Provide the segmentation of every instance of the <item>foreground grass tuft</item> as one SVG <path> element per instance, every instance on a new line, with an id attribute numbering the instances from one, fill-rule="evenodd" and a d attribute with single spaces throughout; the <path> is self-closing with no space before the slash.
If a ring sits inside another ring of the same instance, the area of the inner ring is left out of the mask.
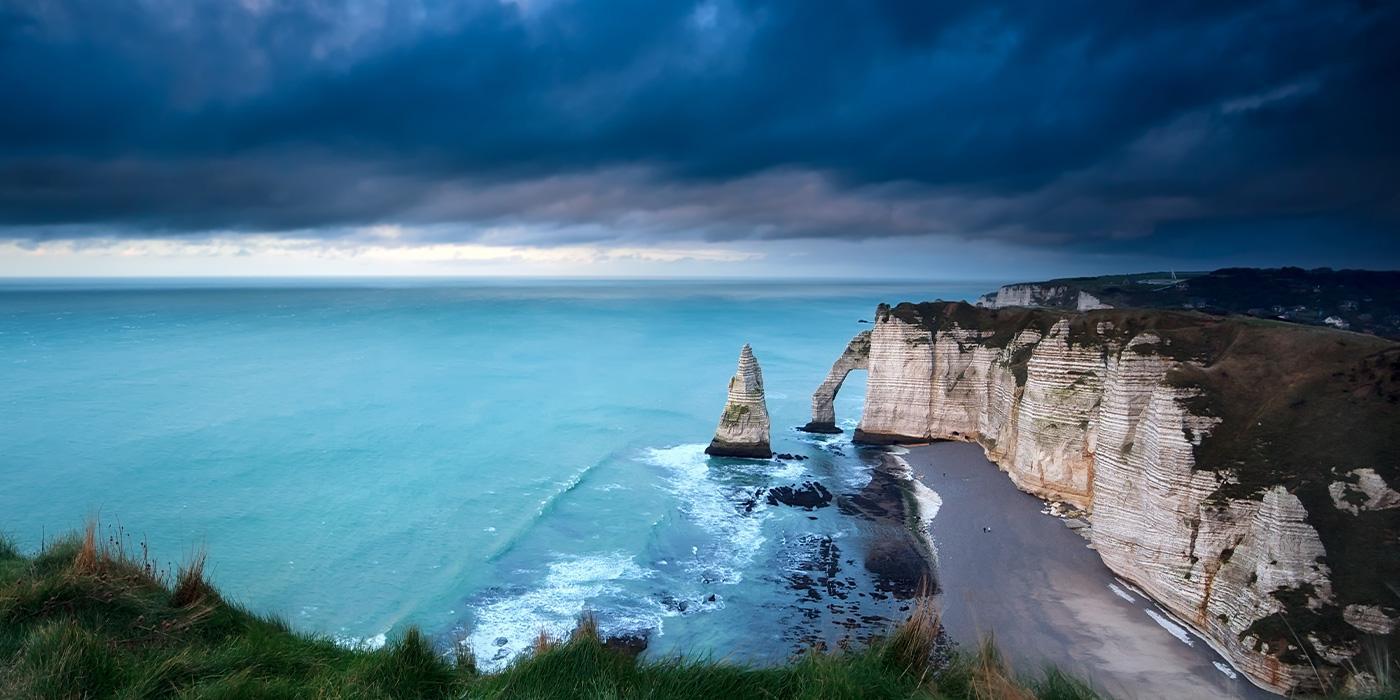
<path id="1" fill-rule="evenodd" d="M 409 628 L 380 650 L 349 649 L 322 637 L 295 632 L 280 620 L 255 614 L 225 600 L 205 579 L 202 552 L 174 575 L 162 575 L 146 558 L 123 547 L 121 535 L 102 541 L 94 525 L 26 557 L 8 539 L 0 538 L 0 698 L 229 699 L 240 698 L 457 699 L 690 698 L 832 698 L 958 700 L 1093 700 L 1106 697 L 1084 681 L 1050 668 L 1032 680 L 1017 678 L 989 640 L 977 653 L 935 657 L 939 627 L 932 606 L 924 602 L 887 638 L 862 651 L 809 652 L 782 666 L 748 666 L 682 656 L 644 661 L 604 644 L 594 618 L 585 615 L 569 639 L 557 640 L 541 635 L 532 653 L 498 674 L 479 674 L 462 645 L 437 646 L 416 628 Z"/>

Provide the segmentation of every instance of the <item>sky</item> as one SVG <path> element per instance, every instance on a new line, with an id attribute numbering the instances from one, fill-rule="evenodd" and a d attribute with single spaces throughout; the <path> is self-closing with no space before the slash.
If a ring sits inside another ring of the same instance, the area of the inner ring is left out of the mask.
<path id="1" fill-rule="evenodd" d="M 731 276 L 776 278 L 1027 279 L 1133 271 L 1253 266 L 1400 268 L 1400 2 L 1367 0 L 1117 2 L 981 0 L 0 0 L 0 276 L 407 275 Z"/>

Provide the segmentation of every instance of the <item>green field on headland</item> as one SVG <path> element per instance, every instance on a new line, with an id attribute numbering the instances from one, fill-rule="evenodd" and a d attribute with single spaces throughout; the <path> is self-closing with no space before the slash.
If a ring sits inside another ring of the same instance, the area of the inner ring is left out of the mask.
<path id="1" fill-rule="evenodd" d="M 30 557 L 0 538 L 0 698 L 821 698 L 1076 699 L 1107 698 L 1088 683 L 1051 668 L 1018 679 L 990 644 L 975 653 L 936 654 L 937 622 L 930 606 L 922 605 L 887 637 L 864 650 L 810 651 L 781 666 L 744 666 L 703 657 L 643 660 L 600 639 L 595 626 L 585 618 L 569 640 L 539 639 L 535 652 L 496 674 L 478 674 L 468 653 L 451 653 L 411 627 L 380 650 L 351 649 L 325 638 L 297 632 L 281 621 L 252 613 L 222 597 L 203 577 L 203 557 L 197 557 L 178 572 L 162 572 L 115 536 L 103 540 L 91 525 L 85 534 L 58 539 Z M 1400 698 L 1390 691 L 1367 697 Z"/>

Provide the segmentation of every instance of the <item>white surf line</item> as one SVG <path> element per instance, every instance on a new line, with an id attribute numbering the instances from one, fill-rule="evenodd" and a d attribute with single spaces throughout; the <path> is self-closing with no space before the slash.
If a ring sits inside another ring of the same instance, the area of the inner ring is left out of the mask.
<path id="1" fill-rule="evenodd" d="M 1153 602 L 1164 619 L 1168 619 L 1175 626 L 1185 631 L 1188 635 L 1196 637 L 1204 641 L 1209 648 L 1223 661 L 1212 661 L 1217 669 L 1233 679 L 1239 678 L 1234 672 L 1239 670 L 1233 660 L 1223 648 L 1212 638 L 1200 632 L 1158 604 Z M 1246 674 L 1246 679 L 1251 683 L 1266 690 L 1270 690 Z M 1152 610 L 1146 610 L 1154 619 L 1158 617 Z M 1233 671 L 1226 671 L 1227 667 Z M 1190 645 L 1192 641 L 1186 641 Z"/>
<path id="2" fill-rule="evenodd" d="M 1108 586 L 1114 594 L 1131 603 L 1136 603 L 1137 599 L 1126 592 L 1113 583 L 1109 583 Z"/>
<path id="3" fill-rule="evenodd" d="M 1229 666 L 1219 661 L 1213 661 L 1212 664 L 1223 674 L 1233 680 L 1238 678 L 1237 673 Z"/>
<path id="4" fill-rule="evenodd" d="M 911 480 L 914 496 L 919 505 L 919 513 L 926 529 L 941 509 L 942 502 L 941 497 L 933 490 L 917 480 Z"/>
<path id="5" fill-rule="evenodd" d="M 941 497 L 933 490 L 915 478 L 911 466 L 897 454 L 893 453 L 887 455 L 898 465 L 899 469 L 896 475 L 910 483 L 912 492 L 918 505 L 918 513 L 922 528 L 926 534 L 932 522 L 941 508 L 942 502 Z M 909 453 L 906 448 L 903 453 Z"/>
<path id="6" fill-rule="evenodd" d="M 1169 620 L 1164 616 L 1151 608 L 1144 611 L 1159 625 L 1180 641 L 1190 646 L 1194 647 L 1194 643 L 1186 629 Z"/>
<path id="7" fill-rule="evenodd" d="M 1214 639 L 1200 632 L 1168 611 L 1140 589 L 1115 575 L 1115 581 L 1146 599 L 1158 610 L 1144 609 L 1157 623 L 1180 640 L 1194 647 L 1193 636 L 1202 640 L 1221 660 L 1211 661 L 1215 667 L 1231 679 L 1238 679 L 1238 672 L 1242 673 L 1224 648 Z M 1245 679 L 1252 684 L 1263 689 L 1272 691 L 1246 674 Z"/>
<path id="8" fill-rule="evenodd" d="M 886 457 L 894 462 L 896 467 L 895 476 L 904 480 L 911 485 L 910 490 L 915 500 L 919 522 L 915 537 L 922 542 L 931 557 L 930 563 L 937 567 L 938 549 L 933 540 L 932 529 L 932 522 L 941 508 L 942 502 L 941 497 L 933 490 L 917 480 L 909 464 L 898 455 L 886 453 Z"/>
<path id="9" fill-rule="evenodd" d="M 1147 598 L 1151 598 L 1147 594 L 1137 587 L 1119 577 L 1115 577 L 1115 581 L 1120 584 L 1125 588 L 1142 597 Z"/>

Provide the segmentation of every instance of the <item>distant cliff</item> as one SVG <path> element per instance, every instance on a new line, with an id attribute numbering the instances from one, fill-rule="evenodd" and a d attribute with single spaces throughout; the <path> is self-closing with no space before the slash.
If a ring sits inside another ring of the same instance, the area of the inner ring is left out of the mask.
<path id="1" fill-rule="evenodd" d="M 1094 544 L 1107 565 L 1203 634 L 1258 683 L 1279 692 L 1318 690 L 1364 668 L 1363 644 L 1400 653 L 1396 628 L 1400 610 L 1400 492 L 1400 345 L 1368 336 L 1236 317 L 1227 320 L 1195 313 L 1139 310 L 1072 311 L 1018 308 L 992 309 L 942 302 L 879 307 L 869 339 L 857 336 L 814 399 L 814 423 L 834 423 L 829 401 L 848 368 L 868 367 L 866 402 L 855 440 L 879 445 L 946 439 L 976 441 L 1022 490 L 1091 509 Z"/>
<path id="2" fill-rule="evenodd" d="M 1285 268 L 1277 269 L 1227 268 L 1208 272 L 1164 272 L 1057 279 L 1043 282 L 1008 285 L 980 298 L 975 305 L 987 308 L 1023 307 L 1072 309 L 1083 311 L 1104 308 L 1194 309 L 1218 315 L 1233 313 L 1303 324 L 1328 326 L 1400 339 L 1400 271 L 1382 271 Z"/>
<path id="3" fill-rule="evenodd" d="M 993 308 L 1019 307 L 1038 308 L 1072 308 L 1080 311 L 1113 308 L 1087 292 L 1072 286 L 1051 282 L 1049 283 L 1028 283 L 1002 286 L 998 291 L 980 297 L 976 303 L 978 307 Z"/>

